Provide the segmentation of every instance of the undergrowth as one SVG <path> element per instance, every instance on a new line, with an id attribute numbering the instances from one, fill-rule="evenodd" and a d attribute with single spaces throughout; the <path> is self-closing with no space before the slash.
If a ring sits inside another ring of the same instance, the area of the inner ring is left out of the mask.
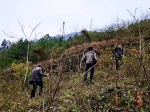
<path id="1" fill-rule="evenodd" d="M 140 68 L 139 58 L 136 58 L 136 54 L 130 51 L 127 51 L 123 59 L 123 63 L 121 66 L 120 70 L 116 71 L 115 68 L 115 63 L 111 53 L 105 53 L 98 57 L 98 63 L 95 67 L 95 72 L 93 80 L 94 84 L 85 84 L 83 81 L 84 67 L 83 63 L 81 71 L 75 70 L 65 70 L 68 67 L 64 60 L 64 70 L 63 75 L 58 87 L 55 98 L 59 98 L 52 102 L 52 104 L 49 109 L 49 112 L 54 111 L 54 112 L 58 111 L 67 112 L 94 112 L 117 111 L 124 111 L 122 112 L 135 111 L 148 112 L 150 109 L 150 96 L 149 98 L 150 93 L 150 89 L 145 79 L 144 74 Z M 40 112 L 44 110 L 46 111 L 56 89 L 56 88 L 60 74 L 59 72 L 59 68 L 56 67 L 58 73 L 50 72 L 50 76 L 48 78 L 44 78 L 44 92 L 42 96 L 38 96 L 38 90 L 37 90 L 35 99 L 30 99 L 30 94 L 32 87 L 28 82 L 24 83 L 23 80 L 24 76 L 24 72 L 25 65 L 21 63 L 19 64 L 13 63 L 11 69 L 2 72 L 6 74 L 1 75 L 0 88 L 0 103 L 1 111 L 4 112 L 10 111 L 15 112 Z M 144 63 L 146 67 L 147 73 L 149 73 L 150 64 L 150 58 L 146 57 Z M 141 92 L 141 98 L 143 102 L 143 105 L 139 106 L 137 99 L 137 92 Z M 31 72 L 32 65 L 28 71 Z M 124 47 L 125 51 L 127 49 Z M 76 61 L 76 59 L 73 60 Z"/>

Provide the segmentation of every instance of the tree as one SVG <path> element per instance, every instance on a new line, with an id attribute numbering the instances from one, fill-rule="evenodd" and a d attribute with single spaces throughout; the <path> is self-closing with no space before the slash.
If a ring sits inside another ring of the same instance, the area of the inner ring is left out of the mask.
<path id="1" fill-rule="evenodd" d="M 11 56 L 9 57 L 15 60 L 20 60 L 25 61 L 26 53 L 28 44 L 28 40 L 27 39 L 23 41 L 23 39 L 20 39 L 17 44 L 13 44 L 8 51 L 8 55 Z"/>
<path id="2" fill-rule="evenodd" d="M 6 39 L 5 38 L 2 42 L 1 47 L 2 45 L 2 49 L 7 49 L 8 48 Z"/>

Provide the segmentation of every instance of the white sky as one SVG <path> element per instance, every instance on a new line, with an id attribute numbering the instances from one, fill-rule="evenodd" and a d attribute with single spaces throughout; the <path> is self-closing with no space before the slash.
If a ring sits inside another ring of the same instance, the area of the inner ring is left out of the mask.
<path id="1" fill-rule="evenodd" d="M 21 24 L 25 26 L 24 30 L 28 38 L 32 30 L 29 26 L 34 27 L 39 23 L 41 23 L 40 25 L 34 33 L 33 36 L 38 33 L 41 32 L 38 38 L 46 34 L 50 34 L 52 36 L 59 34 L 61 34 L 60 29 L 62 29 L 62 25 L 64 21 L 65 23 L 65 33 L 69 33 L 77 31 L 81 31 L 84 28 L 90 30 L 90 22 L 92 19 L 92 29 L 101 28 L 108 25 L 111 25 L 111 23 L 116 23 L 117 19 L 116 20 L 116 16 L 124 20 L 131 20 L 132 18 L 126 9 L 127 9 L 134 13 L 135 9 L 136 8 L 140 8 L 136 11 L 138 16 L 149 11 L 150 14 L 150 12 L 149 8 L 150 0 L 0 0 L 0 44 L 3 39 L 11 40 L 12 41 L 17 40 L 7 37 L 1 30 L 5 31 L 7 34 L 12 35 L 10 34 L 15 35 L 19 38 L 24 36 L 20 28 L 19 24 L 17 20 L 18 20 L 22 23 Z"/>

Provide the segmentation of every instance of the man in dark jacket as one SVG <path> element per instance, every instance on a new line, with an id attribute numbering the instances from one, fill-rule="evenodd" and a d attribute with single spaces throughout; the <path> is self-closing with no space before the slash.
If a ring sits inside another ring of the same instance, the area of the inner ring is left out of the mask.
<path id="1" fill-rule="evenodd" d="M 93 51 L 93 47 L 90 47 L 88 48 L 88 52 L 85 53 L 85 55 L 84 54 L 81 60 L 84 61 L 86 64 L 85 72 L 87 72 L 90 68 L 92 69 L 90 70 L 90 83 L 92 83 L 93 75 L 94 75 L 94 67 L 93 67 L 96 63 L 97 61 L 96 53 Z M 84 81 L 87 82 L 87 73 L 84 75 Z M 92 68 L 91 67 L 92 67 Z"/>
<path id="2" fill-rule="evenodd" d="M 38 65 L 37 67 L 32 70 L 31 75 L 29 81 L 29 83 L 33 85 L 33 89 L 31 93 L 31 98 L 35 97 L 35 94 L 37 86 L 41 87 L 40 88 L 39 95 L 41 95 L 43 91 L 43 85 L 42 76 L 46 76 L 45 77 L 49 75 L 50 74 L 43 74 L 42 71 L 41 65 Z"/>
<path id="3" fill-rule="evenodd" d="M 116 70 L 119 70 L 120 65 L 119 62 L 122 62 L 123 53 L 123 49 L 121 44 L 117 44 L 119 45 L 112 51 L 113 53 L 113 57 L 115 58 L 116 64 Z"/>

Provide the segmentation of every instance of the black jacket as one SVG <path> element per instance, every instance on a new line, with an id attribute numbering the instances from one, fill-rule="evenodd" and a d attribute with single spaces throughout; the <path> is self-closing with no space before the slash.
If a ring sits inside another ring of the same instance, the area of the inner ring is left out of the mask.
<path id="1" fill-rule="evenodd" d="M 123 55 L 123 48 L 119 48 L 117 47 L 112 51 L 114 56 L 117 55 L 118 55 L 118 51 L 121 51 L 120 57 L 121 56 Z"/>

